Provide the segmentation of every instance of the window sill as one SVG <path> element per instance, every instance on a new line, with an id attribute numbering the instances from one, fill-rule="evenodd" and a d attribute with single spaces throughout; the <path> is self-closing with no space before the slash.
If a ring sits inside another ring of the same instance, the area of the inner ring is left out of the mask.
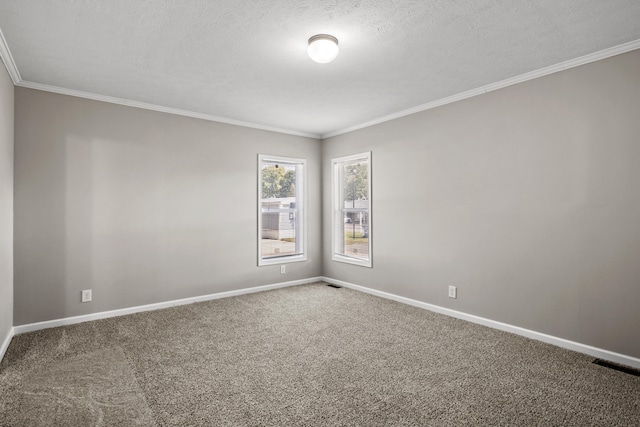
<path id="1" fill-rule="evenodd" d="M 262 259 L 258 261 L 258 266 L 265 266 L 283 264 L 306 261 L 307 259 L 306 255 L 294 255 L 292 256 L 285 256 L 276 258 Z"/>
<path id="2" fill-rule="evenodd" d="M 333 253 L 332 260 L 335 261 L 355 265 L 370 268 L 372 268 L 372 264 L 371 259 L 365 260 L 360 259 L 352 257 L 345 256 Z"/>

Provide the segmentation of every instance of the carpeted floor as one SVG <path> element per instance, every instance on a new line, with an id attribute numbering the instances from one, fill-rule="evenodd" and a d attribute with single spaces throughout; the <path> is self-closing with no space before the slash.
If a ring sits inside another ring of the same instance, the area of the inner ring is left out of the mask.
<path id="1" fill-rule="evenodd" d="M 640 377 L 592 364 L 593 358 L 535 341 L 344 288 L 337 289 L 318 283 L 206 302 L 35 332 L 14 337 L 0 367 L 0 426 L 166 426 L 451 426 L 470 425 L 495 426 L 640 426 Z"/>

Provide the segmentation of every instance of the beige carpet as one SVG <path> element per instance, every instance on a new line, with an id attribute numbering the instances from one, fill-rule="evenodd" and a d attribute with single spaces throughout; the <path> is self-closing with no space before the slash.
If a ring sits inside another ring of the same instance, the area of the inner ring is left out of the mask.
<path id="1" fill-rule="evenodd" d="M 0 367 L 0 426 L 127 426 L 131 425 L 276 426 L 449 426 L 472 425 L 544 426 L 640 426 L 640 377 L 592 364 L 593 358 L 535 341 L 343 288 L 337 289 L 321 284 L 313 284 L 120 317 L 15 336 Z"/>
<path id="2" fill-rule="evenodd" d="M 123 423 L 130 425 L 153 425 L 152 415 L 121 348 L 108 348 L 103 350 L 71 357 L 58 361 L 43 361 L 25 374 L 21 379 L 21 386 L 12 392 L 3 393 L 3 409 L 12 410 L 2 420 L 2 424 L 15 425 L 117 425 Z"/>

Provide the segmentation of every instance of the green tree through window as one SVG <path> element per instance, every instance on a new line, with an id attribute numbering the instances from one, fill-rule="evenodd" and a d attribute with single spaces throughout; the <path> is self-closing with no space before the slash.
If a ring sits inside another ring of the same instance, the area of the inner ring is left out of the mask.
<path id="1" fill-rule="evenodd" d="M 262 187 L 262 198 L 283 198 L 295 196 L 295 169 L 274 165 L 268 165 L 263 167 L 261 171 Z"/>
<path id="2" fill-rule="evenodd" d="M 365 163 L 358 163 L 354 164 L 349 164 L 344 166 L 345 170 L 344 177 L 344 184 L 343 193 L 345 197 L 345 201 L 368 200 L 369 197 L 368 192 L 369 188 L 368 181 L 368 165 Z"/>

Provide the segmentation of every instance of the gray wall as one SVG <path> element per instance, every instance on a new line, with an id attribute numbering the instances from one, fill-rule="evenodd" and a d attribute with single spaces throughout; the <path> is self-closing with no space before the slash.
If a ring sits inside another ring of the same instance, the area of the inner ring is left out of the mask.
<path id="1" fill-rule="evenodd" d="M 13 325 L 13 203 L 14 125 L 14 85 L 4 67 L 0 64 L 0 347 L 4 341 Z"/>
<path id="2" fill-rule="evenodd" d="M 15 155 L 15 325 L 60 318 L 312 277 L 321 274 L 320 141 L 166 114 L 16 87 Z M 285 275 L 280 275 L 279 266 L 257 267 L 257 157 L 259 153 L 308 158 L 309 203 L 308 208 L 308 261 L 289 264 Z M 81 289 L 93 289 L 93 303 L 80 303 Z"/>
<path id="3" fill-rule="evenodd" d="M 640 358 L 640 138 L 640 51 L 636 51 L 329 139 L 323 142 L 323 221 L 327 231 L 330 226 L 330 159 L 371 150 L 373 183 L 373 269 L 331 262 L 331 233 L 324 233 L 324 272 L 326 276 Z M 458 300 L 447 299 L 447 285 L 458 286 Z"/>

